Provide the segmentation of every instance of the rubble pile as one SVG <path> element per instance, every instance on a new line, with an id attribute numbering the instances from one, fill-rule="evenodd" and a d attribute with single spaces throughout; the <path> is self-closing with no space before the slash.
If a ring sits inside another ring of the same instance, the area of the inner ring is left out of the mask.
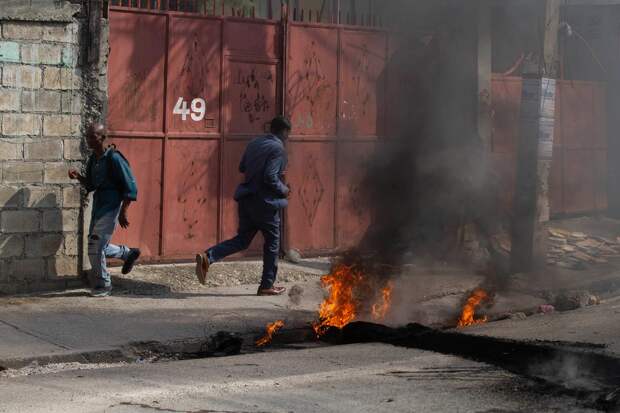
<path id="1" fill-rule="evenodd" d="M 559 229 L 549 228 L 549 248 L 547 258 L 547 264 L 577 270 L 582 270 L 586 268 L 588 264 L 606 264 L 611 257 L 620 257 L 620 242 L 602 237 L 590 235 L 580 232 L 572 232 Z"/>

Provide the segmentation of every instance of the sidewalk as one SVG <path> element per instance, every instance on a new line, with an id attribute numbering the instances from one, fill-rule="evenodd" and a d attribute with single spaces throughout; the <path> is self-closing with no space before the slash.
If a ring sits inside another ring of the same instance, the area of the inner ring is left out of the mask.
<path id="1" fill-rule="evenodd" d="M 237 332 L 247 334 L 263 332 L 266 324 L 282 318 L 288 328 L 303 327 L 314 319 L 322 294 L 318 280 L 330 263 L 311 261 L 305 265 L 282 264 L 280 280 L 300 281 L 281 283 L 289 288 L 297 284 L 304 289 L 298 305 L 287 295 L 272 297 L 256 297 L 260 267 L 260 262 L 234 262 L 214 265 L 212 280 L 217 280 L 219 273 L 229 273 L 229 284 L 240 283 L 235 274 L 256 279 L 257 283 L 215 288 L 201 286 L 195 279 L 192 265 L 148 267 L 136 267 L 136 276 L 131 278 L 113 278 L 115 289 L 112 296 L 98 299 L 90 297 L 87 289 L 14 297 L 0 297 L 0 366 L 14 363 L 20 359 L 53 361 L 83 353 L 108 351 L 120 348 L 134 342 L 149 341 L 163 342 L 207 337 L 220 331 Z"/>
<path id="2" fill-rule="evenodd" d="M 599 305 L 566 312 L 557 312 L 549 314 L 538 314 L 523 320 L 505 320 L 470 327 L 461 331 L 469 334 L 480 335 L 518 340 L 532 340 L 561 341 L 569 343 L 590 344 L 592 349 L 598 347 L 605 352 L 620 358 L 620 328 L 618 328 L 618 320 L 620 316 L 620 296 L 605 301 Z"/>
<path id="3" fill-rule="evenodd" d="M 303 293 L 297 301 L 287 295 L 276 297 L 259 297 L 255 295 L 260 275 L 261 262 L 252 261 L 219 263 L 213 266 L 209 276 L 210 284 L 220 287 L 201 286 L 195 279 L 193 265 L 137 266 L 130 278 L 114 278 L 115 289 L 112 297 L 93 300 L 85 289 L 18 297 L 0 297 L 0 366 L 19 365 L 34 360 L 45 362 L 62 361 L 83 353 L 119 350 L 134 342 L 168 342 L 176 340 L 203 339 L 221 331 L 261 335 L 266 324 L 282 318 L 286 329 L 306 327 L 313 321 L 324 293 L 319 284 L 319 276 L 329 271 L 329 260 L 306 260 L 298 265 L 281 263 L 279 280 L 290 289 L 295 285 L 302 287 Z M 483 278 L 468 271 L 444 267 L 427 268 L 411 266 L 405 267 L 395 283 L 391 313 L 384 323 L 396 326 L 414 322 L 441 327 L 454 325 L 468 294 L 483 282 Z M 515 338 L 540 338 L 560 340 L 594 342 L 599 331 L 594 327 L 599 324 L 611 330 L 608 319 L 617 310 L 601 306 L 586 309 L 589 315 L 580 323 L 581 312 L 570 312 L 548 316 L 533 316 L 523 321 L 505 321 L 474 327 L 465 331 L 473 333 L 505 335 L 516 334 Z M 547 301 L 540 296 L 540 290 L 531 286 L 525 289 L 498 293 L 489 314 L 492 320 L 505 314 L 523 311 L 531 314 Z M 584 271 L 554 279 L 561 280 L 563 289 L 586 289 L 604 283 L 612 286 L 610 296 L 620 291 L 620 275 L 616 273 Z M 607 341 L 615 346 L 615 336 Z"/>

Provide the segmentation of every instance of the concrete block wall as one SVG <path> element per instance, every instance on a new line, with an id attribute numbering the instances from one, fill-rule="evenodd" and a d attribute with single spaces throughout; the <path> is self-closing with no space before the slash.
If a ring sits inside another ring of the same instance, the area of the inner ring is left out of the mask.
<path id="1" fill-rule="evenodd" d="M 12 293 L 57 288 L 61 288 L 77 278 L 81 241 L 80 233 L 81 205 L 80 188 L 66 176 L 70 166 L 82 166 L 81 131 L 83 120 L 83 78 L 78 62 L 80 50 L 80 21 L 66 17 L 62 21 L 45 21 L 45 10 L 38 10 L 37 19 L 31 21 L 0 17 L 0 293 Z"/>

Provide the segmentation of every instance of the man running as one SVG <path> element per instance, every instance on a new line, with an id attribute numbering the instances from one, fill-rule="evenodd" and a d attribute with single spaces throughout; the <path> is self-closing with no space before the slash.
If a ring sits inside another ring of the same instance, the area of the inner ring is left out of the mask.
<path id="1" fill-rule="evenodd" d="M 269 295 L 279 295 L 285 292 L 285 288 L 274 286 L 277 274 L 277 263 L 279 250 L 281 210 L 287 206 L 287 200 L 290 190 L 282 181 L 287 159 L 284 143 L 288 138 L 291 128 L 290 122 L 285 118 L 280 116 L 273 119 L 271 123 L 271 133 L 254 139 L 247 145 L 238 170 L 245 175 L 244 182 L 239 185 L 234 196 L 238 204 L 239 227 L 236 237 L 219 244 L 196 256 L 196 272 L 199 282 L 204 285 L 210 264 L 243 250 L 247 249 L 258 231 L 262 232 L 264 239 L 262 280 L 257 292 L 258 296 Z"/>
<path id="2" fill-rule="evenodd" d="M 106 266 L 106 258 L 116 258 L 124 261 L 122 269 L 123 274 L 129 273 L 140 255 L 140 249 L 114 245 L 110 243 L 117 221 L 122 228 L 129 228 L 127 213 L 130 204 L 137 199 L 137 184 L 128 162 L 121 153 L 114 148 L 105 146 L 106 130 L 102 124 L 96 123 L 88 127 L 86 139 L 88 147 L 92 150 L 92 154 L 88 159 L 86 166 L 86 175 L 84 176 L 74 169 L 69 170 L 69 178 L 78 180 L 89 193 L 94 191 L 92 213 L 88 239 L 88 254 L 92 269 L 93 284 L 91 294 L 94 297 L 110 296 L 112 288 L 110 275 Z"/>

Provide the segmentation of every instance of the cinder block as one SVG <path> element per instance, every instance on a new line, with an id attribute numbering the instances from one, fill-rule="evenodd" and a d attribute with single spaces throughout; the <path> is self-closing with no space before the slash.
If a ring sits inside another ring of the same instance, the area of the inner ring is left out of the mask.
<path id="1" fill-rule="evenodd" d="M 44 140 L 44 141 L 28 143 L 24 144 L 24 156 L 26 160 L 62 160 L 63 156 L 63 151 L 62 142 L 57 140 Z"/>
<path id="2" fill-rule="evenodd" d="M 63 162 L 59 163 L 45 163 L 45 170 L 44 183 L 54 183 L 58 184 L 67 183 L 72 183 L 68 176 L 68 171 L 71 167 L 71 166 Z"/>
<path id="3" fill-rule="evenodd" d="M 24 210 L 6 211 L 7 210 L 0 212 L 1 220 L 1 226 L 2 232 L 9 233 L 22 233 L 35 232 L 40 229 L 40 212 L 33 210 Z"/>
<path id="4" fill-rule="evenodd" d="M 68 256 L 56 256 L 58 257 L 48 258 L 48 264 L 47 275 L 49 278 L 58 277 L 73 277 L 78 275 L 78 260 L 76 256 L 66 257 Z"/>
<path id="5" fill-rule="evenodd" d="M 62 47 L 58 45 L 34 43 L 36 44 L 25 44 L 21 46 L 21 61 L 24 63 L 37 65 L 42 64 L 56 65 L 61 63 L 62 53 Z"/>
<path id="6" fill-rule="evenodd" d="M 9 275 L 8 277 L 10 259 L 0 259 L 0 294 L 11 294 L 14 292 L 8 292 L 7 287 L 12 287 L 14 286 L 9 284 Z"/>
<path id="7" fill-rule="evenodd" d="M 69 160 L 80 160 L 84 159 L 81 150 L 81 139 L 64 139 L 64 159 Z"/>
<path id="8" fill-rule="evenodd" d="M 31 208 L 60 208 L 62 200 L 60 188 L 49 186 L 32 186 L 24 188 L 24 206 Z"/>
<path id="9" fill-rule="evenodd" d="M 8 268 L 8 274 L 12 279 L 33 281 L 34 280 L 41 280 L 45 278 L 46 262 L 44 258 L 28 258 L 24 259 L 15 259 L 10 261 Z"/>
<path id="10" fill-rule="evenodd" d="M 78 54 L 77 49 L 73 46 L 65 46 L 62 50 L 61 61 L 62 65 L 68 67 L 73 67 L 77 66 Z"/>
<path id="11" fill-rule="evenodd" d="M 40 40 L 42 36 L 43 32 L 43 26 L 37 23 L 15 22 L 4 22 L 2 25 L 2 34 L 4 39 L 17 40 Z"/>
<path id="12" fill-rule="evenodd" d="M 0 188 L 0 208 L 4 209 L 5 208 L 20 207 L 24 205 L 24 197 L 25 189 L 18 187 L 1 185 Z"/>
<path id="13" fill-rule="evenodd" d="M 4 258 L 19 257 L 24 254 L 24 237 L 21 235 L 14 235 L 0 234 L 0 258 Z"/>
<path id="14" fill-rule="evenodd" d="M 20 111 L 20 89 L 14 89 L 0 88 L 0 111 Z"/>
<path id="15" fill-rule="evenodd" d="M 63 254 L 70 256 L 78 256 L 78 248 L 79 242 L 77 234 L 73 233 L 65 233 Z"/>
<path id="16" fill-rule="evenodd" d="M 0 62 L 12 62 L 16 63 L 20 61 L 20 51 L 19 44 L 15 42 L 5 41 L 0 41 Z"/>
<path id="17" fill-rule="evenodd" d="M 63 188 L 63 208 L 79 208 L 81 205 L 81 192 L 79 186 L 72 186 Z"/>
<path id="18" fill-rule="evenodd" d="M 42 72 L 39 67 L 24 65 L 4 65 L 2 72 L 2 85 L 6 87 L 24 88 L 31 89 L 37 89 L 41 87 L 42 81 Z"/>
<path id="19" fill-rule="evenodd" d="M 79 134 L 80 130 L 81 117 L 77 115 L 44 115 L 43 120 L 43 136 L 73 136 Z"/>
<path id="20" fill-rule="evenodd" d="M 40 90 L 36 91 L 24 91 L 22 94 L 22 111 L 27 112 L 59 112 L 61 109 L 61 93 L 57 91 L 51 91 Z"/>
<path id="21" fill-rule="evenodd" d="M 23 145 L 21 143 L 17 143 L 6 141 L 0 141 L 0 160 L 14 160 L 23 159 L 22 152 Z"/>
<path id="22" fill-rule="evenodd" d="M 3 181 L 9 183 L 39 183 L 43 182 L 44 170 L 44 164 L 41 162 L 25 162 L 6 162 L 3 166 Z"/>
<path id="23" fill-rule="evenodd" d="M 42 232 L 61 232 L 63 227 L 63 218 L 61 209 L 56 208 L 56 209 L 47 210 L 43 211 L 42 228 Z"/>
<path id="24" fill-rule="evenodd" d="M 62 232 L 75 232 L 78 230 L 79 214 L 79 209 L 62 209 Z"/>
<path id="25" fill-rule="evenodd" d="M 76 90 L 81 88 L 81 74 L 78 69 L 70 68 L 49 67 L 49 66 L 44 69 L 43 78 L 43 86 L 45 89 L 62 90 Z"/>
<path id="26" fill-rule="evenodd" d="M 25 114 L 5 113 L 2 117 L 2 132 L 4 135 L 19 136 L 37 136 L 41 134 L 41 116 L 33 114 Z"/>
<path id="27" fill-rule="evenodd" d="M 25 253 L 26 257 L 45 257 L 54 256 L 62 250 L 63 246 L 63 238 L 62 234 L 55 233 L 53 234 L 34 234 L 26 237 L 25 248 Z"/>
<path id="28" fill-rule="evenodd" d="M 77 93 L 67 91 L 69 92 L 62 92 L 61 107 L 61 111 L 64 113 L 78 114 L 82 112 L 82 101 L 81 96 Z"/>
<path id="29" fill-rule="evenodd" d="M 78 27 L 76 23 L 70 24 L 54 24 L 46 25 L 42 30 L 42 39 L 46 41 L 52 42 L 71 43 L 78 43 Z"/>

